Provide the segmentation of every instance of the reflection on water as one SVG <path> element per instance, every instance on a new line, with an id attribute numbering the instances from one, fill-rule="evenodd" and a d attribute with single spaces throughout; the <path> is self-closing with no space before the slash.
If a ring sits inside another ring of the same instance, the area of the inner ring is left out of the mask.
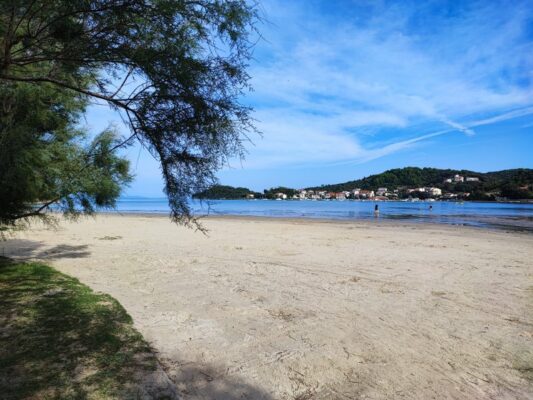
<path id="1" fill-rule="evenodd" d="M 379 204 L 379 219 L 473 226 L 515 230 L 533 232 L 533 204 L 504 203 L 448 202 L 398 202 L 390 201 L 384 202 L 362 201 L 280 201 L 258 200 L 217 200 L 205 204 L 195 200 L 191 203 L 196 214 L 256 216 L 269 217 L 334 219 L 345 220 L 368 219 L 374 219 L 374 205 Z M 116 211 L 138 213 L 169 213 L 167 198 L 123 198 L 118 201 Z"/>

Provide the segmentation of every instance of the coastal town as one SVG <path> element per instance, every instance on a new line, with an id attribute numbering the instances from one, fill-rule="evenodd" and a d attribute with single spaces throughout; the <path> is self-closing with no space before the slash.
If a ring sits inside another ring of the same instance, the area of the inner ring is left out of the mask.
<path id="1" fill-rule="evenodd" d="M 393 189 L 389 189 L 386 187 L 380 187 L 375 190 L 357 188 L 350 190 L 335 192 L 324 190 L 301 189 L 297 190 L 283 190 L 273 193 L 272 197 L 277 200 L 369 200 L 377 201 L 398 200 L 415 201 L 426 200 L 430 201 L 439 200 L 459 200 L 466 199 L 470 196 L 470 192 L 460 192 L 456 193 L 446 192 L 442 188 L 431 186 L 424 187 L 401 187 Z M 464 176 L 456 174 L 452 177 L 445 179 L 443 183 L 479 182 L 479 177 L 474 177 Z M 254 200 L 257 196 L 250 192 L 245 198 Z"/>
<path id="2" fill-rule="evenodd" d="M 316 200 L 327 201 L 331 200 L 412 201 L 493 201 L 500 202 L 510 201 L 533 202 L 533 170 L 525 169 L 504 170 L 485 173 L 465 170 L 447 170 L 432 168 L 405 167 L 400 169 L 393 169 L 359 179 L 340 183 L 308 187 L 298 189 L 284 186 L 271 187 L 258 192 L 245 187 L 236 187 L 225 185 L 213 185 L 206 190 L 195 194 L 193 198 L 203 199 L 236 200 L 242 199 L 255 200 Z"/>

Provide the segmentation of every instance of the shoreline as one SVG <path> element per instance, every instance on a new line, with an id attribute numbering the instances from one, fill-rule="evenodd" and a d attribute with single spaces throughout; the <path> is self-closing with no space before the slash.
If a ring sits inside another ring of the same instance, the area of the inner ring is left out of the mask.
<path id="1" fill-rule="evenodd" d="M 233 214 L 211 214 L 198 216 L 198 221 L 209 220 L 234 220 L 265 221 L 281 221 L 297 223 L 348 224 L 356 224 L 372 226 L 418 228 L 424 227 L 435 228 L 445 228 L 453 230 L 460 229 L 471 229 L 475 230 L 525 234 L 533 234 L 533 226 L 508 225 L 486 224 L 466 224 L 439 222 L 429 222 L 425 220 L 418 220 L 414 218 L 391 218 L 381 215 L 379 217 L 361 218 L 355 218 L 351 219 L 345 218 L 312 217 L 307 216 L 297 217 L 275 216 L 241 215 Z M 161 211 L 152 212 L 136 211 L 105 211 L 95 213 L 96 216 L 115 216 L 119 217 L 138 216 L 146 218 L 169 218 L 169 213 Z"/>
<path id="2" fill-rule="evenodd" d="M 345 201 L 358 202 L 390 202 L 413 203 L 477 203 L 500 204 L 529 204 L 533 205 L 533 200 L 529 199 L 499 201 L 481 200 L 449 200 L 433 199 L 435 200 L 419 199 L 419 201 L 382 199 L 346 199 L 342 200 L 332 199 L 264 199 L 260 198 L 256 199 L 248 199 L 244 198 L 240 199 L 214 198 L 193 198 L 193 200 L 206 202 L 213 201 L 281 201 L 290 202 L 307 201 L 330 202 L 341 202 Z M 160 199 L 163 197 L 136 197 L 134 196 L 130 197 L 126 196 L 122 199 Z"/>
<path id="3" fill-rule="evenodd" d="M 342 200 L 332 199 L 275 199 L 257 198 L 251 199 L 241 198 L 237 199 L 225 198 L 193 198 L 191 200 L 206 203 L 220 201 L 244 201 L 248 202 L 265 201 L 299 202 L 351 202 L 368 202 L 391 203 L 397 202 L 400 203 L 468 203 L 491 204 L 528 204 L 533 205 L 533 199 L 523 199 L 499 201 L 500 200 L 451 200 L 435 199 L 431 200 L 425 199 L 420 199 L 417 201 L 412 201 L 405 199 L 402 200 L 398 199 L 394 200 L 390 199 L 385 200 L 381 199 L 346 199 Z M 117 201 L 132 200 L 166 200 L 166 197 L 155 197 L 133 196 L 123 196 Z"/>

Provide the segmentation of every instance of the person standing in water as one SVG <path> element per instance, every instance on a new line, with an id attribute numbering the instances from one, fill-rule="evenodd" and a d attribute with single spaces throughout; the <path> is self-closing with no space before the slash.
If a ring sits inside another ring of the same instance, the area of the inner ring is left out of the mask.
<path id="1" fill-rule="evenodd" d="M 433 207 L 431 204 L 429 207 L 430 212 L 431 210 L 432 212 Z"/>
<path id="2" fill-rule="evenodd" d="M 379 216 L 379 207 L 376 203 L 374 210 L 374 216 L 377 217 Z"/>

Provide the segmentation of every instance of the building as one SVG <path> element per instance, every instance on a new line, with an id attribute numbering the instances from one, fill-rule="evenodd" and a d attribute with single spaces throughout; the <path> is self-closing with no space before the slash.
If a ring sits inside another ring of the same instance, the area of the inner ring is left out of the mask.
<path id="1" fill-rule="evenodd" d="M 246 199 L 253 199 L 255 198 L 254 194 L 250 193 L 249 193 L 247 194 L 246 195 Z"/>
<path id="2" fill-rule="evenodd" d="M 444 182 L 445 183 L 452 183 L 452 178 L 447 178 L 449 179 L 445 179 Z"/>
<path id="3" fill-rule="evenodd" d="M 384 196 L 387 192 L 387 188 L 385 187 L 382 187 L 378 188 L 376 192 L 376 196 Z"/>
<path id="4" fill-rule="evenodd" d="M 357 188 L 355 189 L 353 189 L 352 192 L 351 192 L 354 197 L 357 196 L 359 196 L 360 192 L 361 189 Z"/>
<path id="5" fill-rule="evenodd" d="M 455 181 L 453 182 L 464 182 L 464 177 L 460 175 L 455 175 L 453 180 Z"/>
<path id="6" fill-rule="evenodd" d="M 442 194 L 442 190 L 440 188 L 432 187 L 427 190 L 432 196 L 441 196 Z"/>
<path id="7" fill-rule="evenodd" d="M 466 181 L 469 182 L 478 182 L 480 181 L 478 177 L 466 177 Z"/>
<path id="8" fill-rule="evenodd" d="M 335 193 L 335 198 L 338 200 L 346 200 L 346 196 L 345 196 L 344 192 L 337 192 L 339 193 Z"/>
<path id="9" fill-rule="evenodd" d="M 374 191 L 370 190 L 360 190 L 359 193 L 360 198 L 374 198 L 375 194 L 374 195 Z"/>
<path id="10" fill-rule="evenodd" d="M 285 193 L 277 192 L 279 193 L 275 193 L 277 194 L 275 195 L 277 199 L 281 199 L 283 200 L 287 199 L 287 195 Z"/>

